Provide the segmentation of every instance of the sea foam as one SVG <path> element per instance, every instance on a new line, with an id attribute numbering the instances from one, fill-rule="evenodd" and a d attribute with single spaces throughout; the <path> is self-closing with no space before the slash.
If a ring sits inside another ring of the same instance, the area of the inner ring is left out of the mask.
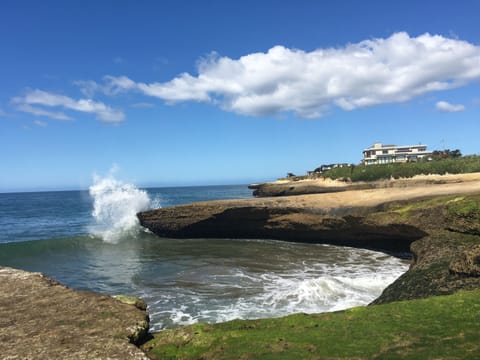
<path id="1" fill-rule="evenodd" d="M 136 214 L 141 211 L 151 208 L 153 204 L 146 191 L 138 189 L 134 185 L 126 183 L 116 179 L 111 175 L 103 177 L 94 174 L 94 180 L 89 189 L 90 196 L 93 198 L 93 208 L 92 215 L 94 219 L 94 223 L 90 228 L 90 232 L 97 236 L 101 237 L 104 241 L 111 243 L 115 243 L 124 237 L 129 236 L 133 236 L 141 230 Z"/>
<path id="2" fill-rule="evenodd" d="M 141 296 L 149 305 L 152 332 L 199 322 L 217 323 L 238 319 L 251 319 L 279 317 L 294 313 L 314 313 L 343 310 L 350 307 L 367 305 L 380 295 L 384 289 L 408 269 L 407 261 L 369 250 L 307 244 L 292 244 L 275 241 L 245 240 L 206 240 L 197 239 L 186 252 L 175 250 L 176 271 L 167 276 L 161 276 L 160 268 L 154 273 L 149 274 L 148 282 L 144 282 Z M 262 254 L 266 252 L 272 254 L 266 264 Z M 162 257 L 162 267 L 167 263 Z M 189 264 L 189 256 L 194 263 Z M 220 241 L 225 247 L 219 247 Z"/>

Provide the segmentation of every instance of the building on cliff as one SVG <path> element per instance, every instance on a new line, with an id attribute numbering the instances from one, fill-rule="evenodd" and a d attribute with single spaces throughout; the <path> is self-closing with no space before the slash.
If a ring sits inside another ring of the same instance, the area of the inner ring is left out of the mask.
<path id="1" fill-rule="evenodd" d="M 427 145 L 423 144 L 402 146 L 390 145 L 385 145 L 381 143 L 375 143 L 375 144 L 363 150 L 363 158 L 362 162 L 366 165 L 391 163 L 400 162 L 414 162 L 424 158 L 431 158 L 432 152 L 427 150 Z"/>
<path id="2" fill-rule="evenodd" d="M 315 170 L 311 171 L 307 171 L 307 175 L 310 176 L 320 175 L 321 174 L 326 171 L 336 168 L 349 167 L 353 166 L 353 164 L 347 163 L 336 163 L 332 164 L 324 164 L 316 168 Z"/>

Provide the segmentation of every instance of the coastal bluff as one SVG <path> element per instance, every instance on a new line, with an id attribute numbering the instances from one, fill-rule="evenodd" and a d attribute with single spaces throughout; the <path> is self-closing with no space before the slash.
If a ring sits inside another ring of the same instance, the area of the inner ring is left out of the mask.
<path id="1" fill-rule="evenodd" d="M 397 187 L 336 192 L 331 193 L 202 202 L 142 212 L 137 215 L 142 225 L 159 236 L 177 238 L 237 238 L 270 239 L 359 247 L 395 253 L 410 252 L 410 243 L 425 237 L 434 230 L 444 229 L 441 219 L 448 223 L 447 214 L 441 216 L 430 209 L 425 209 L 421 212 L 410 216 L 405 212 L 394 209 L 404 207 L 406 203 L 441 196 L 469 194 L 480 191 L 480 180 L 467 182 L 435 183 L 405 187 Z M 435 212 L 443 212 L 440 208 Z"/>
<path id="2" fill-rule="evenodd" d="M 0 266 L 0 358 L 5 359 L 149 359 L 136 345 L 142 343 L 148 333 L 149 319 L 146 311 L 146 304 L 141 300 L 122 296 L 114 297 L 83 291 L 76 291 L 66 287 L 44 275 Z"/>
<path id="3" fill-rule="evenodd" d="M 357 359 L 388 358 L 476 358 L 480 356 L 478 315 L 480 310 L 478 302 L 480 287 L 480 182 L 470 178 L 465 181 L 434 181 L 429 183 L 372 189 L 338 191 L 329 193 L 204 202 L 138 213 L 141 224 L 159 236 L 175 238 L 227 237 L 238 238 L 263 238 L 354 246 L 395 253 L 409 252 L 412 256 L 410 269 L 386 288 L 371 305 L 338 312 L 318 314 L 296 314 L 276 319 L 239 320 L 218 324 L 198 324 L 152 334 L 153 338 L 141 347 L 153 359 L 175 358 L 180 359 L 209 358 L 213 359 L 304 358 L 334 358 Z"/>
<path id="4" fill-rule="evenodd" d="M 417 175 L 410 178 L 395 178 L 371 181 L 357 181 L 353 182 L 347 178 L 334 179 L 320 177 L 312 178 L 299 179 L 295 177 L 269 182 L 248 185 L 249 189 L 253 190 L 253 196 L 258 197 L 270 197 L 299 195 L 329 193 L 336 192 L 358 190 L 392 188 L 399 188 L 425 186 L 440 184 L 466 183 L 471 182 L 480 181 L 480 173 L 466 173 L 468 174 L 421 175 Z"/>

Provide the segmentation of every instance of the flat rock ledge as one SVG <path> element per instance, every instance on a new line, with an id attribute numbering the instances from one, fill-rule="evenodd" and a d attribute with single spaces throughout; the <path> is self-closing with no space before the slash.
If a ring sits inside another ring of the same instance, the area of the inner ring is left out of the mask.
<path id="1" fill-rule="evenodd" d="M 142 225 L 159 236 L 175 238 L 215 238 L 272 239 L 297 242 L 318 243 L 365 248 L 393 253 L 409 252 L 411 243 L 426 236 L 433 227 L 443 226 L 442 219 L 450 223 L 450 227 L 457 225 L 448 221 L 444 203 L 432 209 L 423 209 L 419 212 L 412 212 L 407 208 L 400 210 L 406 202 L 414 202 L 421 199 L 455 195 L 459 196 L 480 191 L 480 181 L 476 182 L 447 184 L 401 188 L 357 190 L 332 193 L 234 200 L 225 200 L 202 202 L 142 212 L 137 215 Z M 399 204 L 397 210 L 389 210 L 390 204 Z"/>
<path id="2" fill-rule="evenodd" d="M 76 291 L 64 286 L 44 275 L 0 266 L 0 358 L 5 359 L 149 359 L 135 344 L 140 344 L 148 333 L 149 319 L 142 301 L 134 301 L 129 297 L 125 303 L 121 297 L 117 300 L 110 296 L 90 292 Z"/>
<path id="3" fill-rule="evenodd" d="M 138 214 L 141 224 L 159 236 L 174 238 L 233 238 L 270 239 L 349 246 L 383 251 L 398 256 L 412 255 L 412 262 L 409 270 L 386 289 L 373 303 L 377 304 L 395 301 L 425 298 L 431 296 L 452 294 L 459 290 L 471 290 L 480 288 L 480 182 L 445 184 L 404 188 L 357 190 L 323 194 L 203 202 L 143 212 Z"/>
<path id="4" fill-rule="evenodd" d="M 357 190 L 414 187 L 444 184 L 452 184 L 476 182 L 480 181 L 480 173 L 469 173 L 465 174 L 426 175 L 418 175 L 411 178 L 390 179 L 386 180 L 367 181 L 352 182 L 348 179 L 340 179 L 334 180 L 327 178 L 310 178 L 299 180 L 295 178 L 248 185 L 248 188 L 253 190 L 253 196 L 260 197 L 267 197 L 286 196 L 327 193 Z"/>

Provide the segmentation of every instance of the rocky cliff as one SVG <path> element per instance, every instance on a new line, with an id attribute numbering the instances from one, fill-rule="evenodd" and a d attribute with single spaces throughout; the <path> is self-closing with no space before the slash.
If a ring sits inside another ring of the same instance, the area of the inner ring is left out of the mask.
<path id="1" fill-rule="evenodd" d="M 409 244 L 413 256 L 411 268 L 384 291 L 382 295 L 371 306 L 354 308 L 344 311 L 319 314 L 297 314 L 277 319 L 237 320 L 220 324 L 198 324 L 154 334 L 152 340 L 143 345 L 143 349 L 154 359 L 174 358 L 179 359 L 221 359 L 300 358 L 311 359 L 436 358 L 475 359 L 480 357 L 479 335 L 480 243 L 480 191 L 476 189 L 453 189 L 443 192 L 436 186 L 417 191 L 402 189 L 404 197 L 398 197 L 393 190 L 386 193 L 377 191 L 349 192 L 276 200 L 204 203 L 138 214 L 143 223 L 160 235 L 196 237 L 235 234 L 247 236 L 272 237 L 296 241 L 341 242 L 383 250 L 403 249 Z"/>
<path id="2" fill-rule="evenodd" d="M 407 252 L 412 241 L 423 238 L 426 234 L 423 230 L 400 221 L 394 222 L 383 222 L 367 215 L 375 208 L 339 208 L 334 211 L 322 212 L 315 208 L 293 207 L 244 206 L 240 203 L 235 206 L 226 206 L 220 203 L 196 204 L 155 210 L 138 214 L 141 224 L 156 234 L 163 237 L 184 238 L 234 238 L 257 239 L 275 239 L 295 242 L 320 243 L 366 248 L 398 253 Z"/>
<path id="3" fill-rule="evenodd" d="M 412 268 L 384 292 L 375 303 L 426 297 L 432 295 L 452 293 L 459 289 L 472 289 L 480 286 L 479 268 L 480 258 L 476 256 L 480 242 L 480 193 L 479 184 L 472 186 L 445 184 L 419 188 L 391 189 L 381 189 L 276 198 L 205 202 L 138 213 L 141 224 L 161 237 L 198 238 L 261 238 L 303 242 L 322 243 L 367 248 L 397 254 L 408 252 L 413 254 Z"/>

